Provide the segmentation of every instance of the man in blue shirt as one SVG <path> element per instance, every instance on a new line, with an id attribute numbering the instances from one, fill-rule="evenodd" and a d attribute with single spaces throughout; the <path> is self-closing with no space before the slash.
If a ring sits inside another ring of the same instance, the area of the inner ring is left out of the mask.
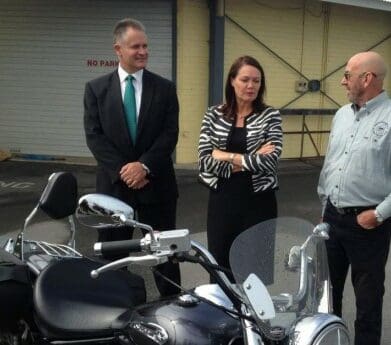
<path id="1" fill-rule="evenodd" d="M 318 192 L 323 208 L 323 220 L 331 225 L 330 239 L 326 241 L 330 270 L 330 276 L 333 289 L 333 305 L 335 315 L 342 316 L 342 301 L 344 286 L 349 266 L 351 267 L 351 277 L 356 297 L 355 345 L 380 345 L 385 273 L 385 268 L 389 251 L 391 228 L 391 100 L 383 89 L 383 83 L 387 70 L 383 57 L 374 52 L 363 52 L 355 55 L 348 61 L 341 84 L 346 88 L 348 98 L 351 103 L 339 109 L 333 120 L 326 157 L 319 181 Z"/>

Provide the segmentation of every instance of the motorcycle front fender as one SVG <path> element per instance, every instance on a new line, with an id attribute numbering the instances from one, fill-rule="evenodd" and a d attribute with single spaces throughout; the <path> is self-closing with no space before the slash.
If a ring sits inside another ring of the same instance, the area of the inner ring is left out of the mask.
<path id="1" fill-rule="evenodd" d="M 349 345 L 350 343 L 349 334 L 347 328 L 342 319 L 332 314 L 321 313 L 313 315 L 302 317 L 291 327 L 289 334 L 289 345 L 325 345 L 329 344 L 338 345 Z"/>

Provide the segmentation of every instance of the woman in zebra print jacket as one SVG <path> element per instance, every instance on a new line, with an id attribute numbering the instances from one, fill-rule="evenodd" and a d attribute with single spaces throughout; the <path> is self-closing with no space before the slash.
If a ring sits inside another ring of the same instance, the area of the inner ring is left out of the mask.
<path id="1" fill-rule="evenodd" d="M 281 117 L 279 111 L 267 106 L 264 102 L 265 84 L 265 77 L 263 69 L 257 60 L 249 56 L 242 56 L 235 61 L 231 67 L 226 81 L 225 90 L 226 103 L 210 107 L 206 112 L 201 128 L 198 151 L 199 177 L 201 182 L 205 184 L 210 188 L 208 205 L 207 226 L 208 247 L 220 265 L 229 268 L 229 249 L 236 236 L 249 227 L 262 221 L 277 217 L 277 207 L 275 194 L 278 184 L 276 172 L 278 160 L 282 150 L 282 140 Z"/>

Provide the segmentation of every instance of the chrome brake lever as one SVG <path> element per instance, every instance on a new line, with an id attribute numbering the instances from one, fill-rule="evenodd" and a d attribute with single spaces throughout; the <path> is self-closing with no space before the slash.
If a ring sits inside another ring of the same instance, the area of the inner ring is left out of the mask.
<path id="1" fill-rule="evenodd" d="M 167 256 L 144 255 L 146 256 L 132 257 L 128 257 L 114 261 L 102 266 L 95 270 L 92 270 L 90 274 L 92 278 L 97 279 L 100 274 L 105 272 L 109 270 L 115 270 L 129 265 L 135 263 L 144 266 L 155 266 L 168 261 Z"/>

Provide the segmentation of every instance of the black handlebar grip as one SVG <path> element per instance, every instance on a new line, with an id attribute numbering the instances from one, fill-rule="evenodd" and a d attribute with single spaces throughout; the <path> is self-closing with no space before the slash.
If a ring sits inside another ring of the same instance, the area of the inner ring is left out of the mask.
<path id="1" fill-rule="evenodd" d="M 99 256 L 102 256 L 107 259 L 114 258 L 119 259 L 117 258 L 126 257 L 131 252 L 140 252 L 142 248 L 141 247 L 140 239 L 133 240 L 114 241 L 106 242 L 98 242 L 94 244 L 94 253 Z"/>

